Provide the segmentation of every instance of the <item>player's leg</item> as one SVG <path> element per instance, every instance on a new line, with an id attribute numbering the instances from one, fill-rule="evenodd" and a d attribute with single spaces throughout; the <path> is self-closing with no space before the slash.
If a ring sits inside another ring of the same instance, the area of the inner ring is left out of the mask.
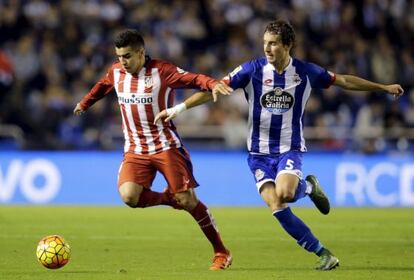
<path id="1" fill-rule="evenodd" d="M 124 182 L 119 186 L 118 190 L 121 198 L 124 203 L 133 208 L 137 207 L 140 196 L 143 190 L 143 186 L 137 184 L 133 182 Z"/>
<path id="2" fill-rule="evenodd" d="M 283 193 L 288 194 L 289 198 L 283 199 L 287 202 L 295 202 L 300 199 L 304 197 L 310 193 L 312 186 L 306 181 L 302 177 L 302 161 L 303 153 L 296 151 L 289 151 L 279 156 L 279 161 L 277 165 L 277 173 L 279 177 L 282 174 L 291 174 L 295 176 L 286 178 L 293 180 L 292 182 L 286 182 L 290 186 L 296 186 L 293 188 L 288 188 L 283 191 Z M 299 178 L 297 180 L 293 177 Z M 278 179 L 276 177 L 276 182 Z"/>
<path id="3" fill-rule="evenodd" d="M 306 179 L 303 179 L 302 171 L 302 161 L 303 153 L 296 151 L 290 151 L 281 155 L 278 165 L 278 176 L 285 173 L 294 175 L 298 177 L 298 182 L 294 190 L 294 194 L 289 202 L 295 202 L 299 199 L 304 197 L 308 194 L 311 199 L 320 212 L 324 214 L 328 214 L 330 210 L 330 204 L 328 198 L 323 191 L 318 181 L 315 176 L 311 175 L 307 176 Z M 286 191 L 291 196 L 294 189 Z"/>
<path id="4" fill-rule="evenodd" d="M 289 161 L 285 158 L 265 156 L 261 155 L 249 155 L 248 162 L 251 170 L 256 180 L 256 185 L 261 196 L 272 211 L 273 215 L 287 232 L 302 246 L 309 251 L 313 252 L 322 256 L 322 253 L 329 251 L 323 249 L 323 247 L 310 230 L 298 217 L 293 214 L 287 203 L 293 200 L 296 196 L 301 174 L 300 170 L 301 162 L 298 158 L 294 158 L 293 162 Z M 326 267 L 330 269 L 335 265 L 332 258 Z M 289 172 L 283 172 L 276 177 L 276 171 L 279 169 L 286 170 Z M 272 177 L 277 179 L 276 184 Z"/>
<path id="5" fill-rule="evenodd" d="M 231 263 L 232 259 L 230 252 L 227 250 L 222 241 L 213 217 L 209 210 L 197 197 L 194 190 L 198 185 L 192 173 L 192 164 L 189 155 L 186 150 L 181 148 L 182 149 L 171 149 L 158 156 L 157 167 L 164 176 L 168 184 L 169 192 L 174 193 L 175 199 L 186 211 L 190 213 L 195 220 L 199 225 L 204 234 L 212 245 L 215 253 L 213 264 L 210 268 L 212 270 L 226 269 Z"/>
<path id="6" fill-rule="evenodd" d="M 282 226 L 292 237 L 296 239 L 298 243 L 306 249 L 317 253 L 321 253 L 323 247 L 319 242 L 312 234 L 307 226 L 298 218 L 293 214 L 287 204 L 295 195 L 299 180 L 299 178 L 294 171 L 299 169 L 301 162 L 297 159 L 288 160 L 275 156 L 249 155 L 248 163 L 251 170 L 255 176 L 256 181 L 256 185 L 262 198 L 270 208 L 274 216 Z M 276 171 L 282 166 L 282 170 L 288 170 L 276 176 Z M 276 178 L 276 182 L 272 178 Z"/>
<path id="7" fill-rule="evenodd" d="M 188 189 L 187 191 L 176 193 L 175 197 L 177 201 L 186 211 L 192 215 L 192 217 L 196 220 L 200 227 L 203 232 L 212 245 L 215 253 L 221 252 L 226 254 L 227 251 L 221 239 L 217 226 L 213 217 L 207 206 L 197 199 L 194 189 Z"/>
<path id="8" fill-rule="evenodd" d="M 204 234 L 210 242 L 214 250 L 215 254 L 213 258 L 213 262 L 211 266 L 210 265 L 210 270 L 220 270 L 228 268 L 232 262 L 232 256 L 229 250 L 225 247 L 223 243 L 216 224 L 214 219 L 211 213 L 207 207 L 201 201 L 197 199 L 194 189 L 188 189 L 187 191 L 176 193 L 175 197 L 179 204 L 187 211 L 188 211 L 199 225 Z"/>
<path id="9" fill-rule="evenodd" d="M 277 208 L 272 209 L 274 217 L 278 220 L 284 229 L 296 240 L 298 244 L 306 250 L 315 254 L 321 258 L 316 268 L 322 270 L 329 270 L 334 268 L 340 264 L 338 260 L 328 249 L 327 250 L 313 234 L 308 226 L 299 218 L 295 215 L 293 213 L 286 203 L 292 200 L 296 191 L 296 187 L 300 180 L 298 176 L 287 173 L 283 173 L 277 176 L 276 185 L 276 192 Z"/>
<path id="10" fill-rule="evenodd" d="M 310 230 L 298 217 L 294 215 L 287 203 L 291 200 L 294 195 L 295 188 L 294 187 L 298 180 L 296 176 L 288 174 L 281 174 L 278 178 L 276 185 L 272 182 L 267 182 L 260 187 L 260 194 L 273 213 L 273 215 L 279 222 L 286 232 L 294 238 L 300 246 L 307 250 L 316 254 L 320 254 L 323 250 L 323 246 Z"/>
<path id="11" fill-rule="evenodd" d="M 297 240 L 298 244 L 308 251 L 318 254 L 322 251 L 323 247 L 317 238 L 313 235 L 311 231 L 298 217 L 294 215 L 287 203 L 292 200 L 299 180 L 297 176 L 285 173 L 277 176 L 276 187 L 276 208 L 271 209 L 275 218 L 279 221 L 282 226 L 293 238 Z"/>
<path id="12" fill-rule="evenodd" d="M 146 156 L 138 155 L 126 154 L 119 170 L 118 179 L 118 188 L 121 198 L 125 204 L 131 207 L 136 208 L 136 207 L 143 208 L 159 205 L 172 205 L 171 197 L 166 193 L 162 193 L 151 191 L 150 187 L 155 177 L 156 169 L 151 165 L 149 160 Z"/>

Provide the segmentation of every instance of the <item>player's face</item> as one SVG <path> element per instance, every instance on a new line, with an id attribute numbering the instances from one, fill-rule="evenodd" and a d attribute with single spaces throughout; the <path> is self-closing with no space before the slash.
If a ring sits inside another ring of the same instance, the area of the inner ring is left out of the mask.
<path id="1" fill-rule="evenodd" d="M 144 49 L 136 49 L 132 48 L 129 46 L 125 47 L 119 48 L 115 48 L 116 54 L 120 63 L 121 63 L 126 72 L 131 73 L 131 74 L 136 73 L 141 69 L 144 64 L 145 60 L 145 53 Z"/>
<path id="2" fill-rule="evenodd" d="M 273 33 L 265 32 L 264 35 L 264 52 L 267 59 L 267 60 L 270 64 L 277 65 L 284 62 L 287 58 L 289 55 L 290 50 L 290 46 L 283 45 L 281 40 L 280 35 L 275 34 Z"/>

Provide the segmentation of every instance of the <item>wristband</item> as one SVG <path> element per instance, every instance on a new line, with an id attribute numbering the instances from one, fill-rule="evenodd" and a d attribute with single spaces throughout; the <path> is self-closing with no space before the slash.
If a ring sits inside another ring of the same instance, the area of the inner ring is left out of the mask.
<path id="1" fill-rule="evenodd" d="M 175 106 L 177 114 L 178 114 L 186 110 L 187 108 L 186 104 L 184 103 L 185 102 L 181 103 Z"/>
<path id="2" fill-rule="evenodd" d="M 166 109 L 168 116 L 175 116 L 182 112 L 186 110 L 187 108 L 184 102 L 182 103 L 181 103 L 171 108 L 168 108 Z"/>

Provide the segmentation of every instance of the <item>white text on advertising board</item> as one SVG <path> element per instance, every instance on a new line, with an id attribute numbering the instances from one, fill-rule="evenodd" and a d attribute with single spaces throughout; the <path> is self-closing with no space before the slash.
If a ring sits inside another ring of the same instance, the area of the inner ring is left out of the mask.
<path id="1" fill-rule="evenodd" d="M 414 206 L 414 164 L 406 164 L 398 165 L 394 163 L 386 162 L 380 162 L 368 168 L 363 164 L 355 162 L 345 162 L 338 165 L 336 169 L 336 203 L 339 205 L 350 205 L 346 200 L 350 198 L 359 206 L 367 205 L 371 203 L 376 206 L 386 207 L 393 206 Z"/>
<path id="2" fill-rule="evenodd" d="M 37 203 L 46 203 L 54 199 L 61 187 L 61 176 L 59 170 L 53 162 L 45 159 L 35 159 L 25 162 L 21 160 L 12 160 L 7 166 L 0 166 L 0 202 L 8 202 L 12 200 L 19 187 L 21 193 L 28 202 Z M 43 178 L 42 183 L 39 187 L 36 183 L 37 178 Z"/>

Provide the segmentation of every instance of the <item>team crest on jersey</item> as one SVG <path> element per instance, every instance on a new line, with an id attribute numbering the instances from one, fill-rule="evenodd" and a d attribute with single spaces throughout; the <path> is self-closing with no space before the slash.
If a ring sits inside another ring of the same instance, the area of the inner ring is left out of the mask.
<path id="1" fill-rule="evenodd" d="M 145 76 L 144 81 L 145 86 L 144 91 L 146 93 L 150 93 L 152 92 L 152 88 L 153 84 L 152 76 Z"/>
<path id="2" fill-rule="evenodd" d="M 153 86 L 153 80 L 152 76 L 145 76 L 145 80 L 144 78 L 145 83 L 145 87 L 148 88 Z"/>
<path id="3" fill-rule="evenodd" d="M 263 180 L 263 178 L 265 174 L 261 169 L 256 169 L 255 174 L 256 181 L 260 181 L 262 178 Z"/>
<path id="4" fill-rule="evenodd" d="M 294 84 L 298 85 L 299 84 L 303 81 L 302 80 L 298 74 L 294 74 L 293 76 L 293 80 Z"/>
<path id="5" fill-rule="evenodd" d="M 261 96 L 260 101 L 261 106 L 271 113 L 273 114 L 280 115 L 288 111 L 293 107 L 294 101 L 294 97 L 288 92 L 279 87 L 277 87 L 272 90 L 267 92 Z"/>
<path id="6" fill-rule="evenodd" d="M 153 80 L 152 76 L 148 76 L 150 75 L 146 76 L 145 75 L 144 82 L 145 86 L 144 91 L 146 93 L 151 93 L 153 88 Z"/>

